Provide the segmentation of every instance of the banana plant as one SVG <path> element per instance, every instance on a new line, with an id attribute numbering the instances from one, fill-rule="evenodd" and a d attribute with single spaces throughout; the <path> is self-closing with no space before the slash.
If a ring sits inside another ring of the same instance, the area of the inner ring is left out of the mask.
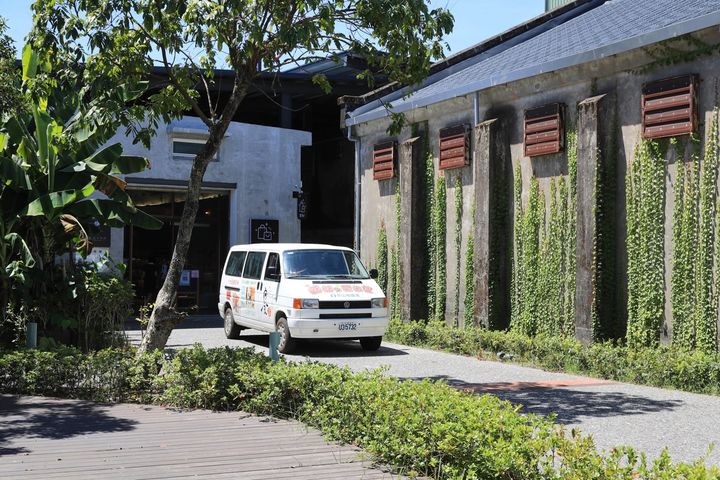
<path id="1" fill-rule="evenodd" d="M 3 119 L 0 123 L 0 244 L 0 279 L 5 298 L 1 298 L 3 313 L 7 304 L 7 294 L 13 281 L 24 281 L 23 271 L 54 260 L 54 256 L 72 243 L 83 256 L 93 248 L 83 227 L 84 220 L 96 219 L 106 226 L 119 227 L 131 224 L 145 229 L 159 229 L 163 222 L 137 209 L 125 190 L 126 184 L 118 175 L 137 173 L 149 167 L 149 161 L 144 157 L 124 156 L 120 143 L 105 145 L 118 125 L 113 119 L 94 115 L 98 110 L 85 92 L 74 88 L 56 89 L 53 94 L 33 100 L 32 87 L 39 77 L 38 69 L 47 77 L 49 66 L 39 64 L 38 55 L 26 46 L 22 58 L 23 90 L 27 99 L 27 114 Z M 115 94 L 117 101 L 129 103 L 135 101 L 144 90 L 143 84 L 121 87 Z"/>

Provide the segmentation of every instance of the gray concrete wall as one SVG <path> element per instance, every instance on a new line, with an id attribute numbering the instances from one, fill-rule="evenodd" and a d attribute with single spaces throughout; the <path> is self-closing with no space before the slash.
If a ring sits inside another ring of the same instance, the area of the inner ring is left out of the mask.
<path id="1" fill-rule="evenodd" d="M 476 118 L 473 103 L 473 94 L 407 112 L 407 124 L 427 122 L 431 150 L 435 159 L 435 175 L 446 175 L 448 188 L 447 233 L 447 319 L 450 324 L 456 319 L 451 317 L 456 288 L 460 288 L 462 299 L 464 273 L 460 275 L 462 285 L 455 285 L 456 261 L 453 239 L 455 223 L 454 212 L 454 179 L 458 174 L 462 181 L 464 198 L 462 254 L 461 267 L 464 271 L 464 256 L 471 225 L 470 210 L 474 193 L 472 165 L 456 170 L 441 172 L 437 169 L 438 155 L 438 130 L 449 125 L 502 118 L 507 126 L 513 169 L 520 164 L 523 187 L 523 202 L 527 201 L 530 177 L 537 176 L 542 191 L 548 196 L 551 179 L 567 173 L 566 152 L 529 159 L 523 155 L 523 110 L 559 101 L 566 105 L 566 130 L 572 128 L 576 118 L 578 103 L 594 95 L 610 93 L 617 112 L 617 125 L 604 125 L 608 131 L 615 127 L 617 135 L 617 150 L 609 155 L 617 162 L 616 195 L 617 230 L 616 234 L 620 315 L 626 302 L 625 281 L 627 260 L 624 247 L 625 237 L 625 174 L 641 132 L 641 90 L 643 83 L 688 73 L 699 73 L 699 132 L 704 140 L 713 108 L 719 104 L 720 63 L 717 55 L 700 57 L 689 62 L 652 67 L 646 71 L 641 70 L 653 61 L 646 50 L 635 50 L 560 71 L 554 71 L 516 82 L 494 86 L 479 93 L 479 106 Z M 370 265 L 376 265 L 377 232 L 382 221 L 387 227 L 389 245 L 394 245 L 394 197 L 396 179 L 378 182 L 372 179 L 372 146 L 391 137 L 401 142 L 410 137 L 410 127 L 405 128 L 400 135 L 393 137 L 387 134 L 388 120 L 382 119 L 355 126 L 354 134 L 361 138 L 362 170 L 362 191 L 361 252 L 363 260 Z M 671 313 L 669 303 L 673 197 L 672 190 L 676 176 L 676 165 L 671 161 L 668 167 L 666 188 L 666 265 L 667 331 L 671 332 Z M 698 32 L 694 36 L 710 44 L 720 43 L 720 32 L 713 28 Z M 512 238 L 507 238 L 507 248 L 512 248 Z"/>
<path id="2" fill-rule="evenodd" d="M 280 220 L 280 242 L 300 242 L 300 223 L 296 215 L 296 201 L 291 194 L 301 186 L 300 167 L 301 147 L 312 143 L 310 132 L 232 122 L 220 147 L 217 161 L 210 162 L 204 177 L 205 182 L 235 183 L 235 188 L 229 189 L 230 201 L 229 236 L 230 244 L 248 243 L 250 239 L 250 219 L 255 218 Z M 149 157 L 151 168 L 128 177 L 163 180 L 188 180 L 191 164 L 191 159 L 174 159 L 172 153 L 172 139 L 205 139 L 208 130 L 199 118 L 185 117 L 158 129 L 149 150 L 138 144 L 133 145 L 132 140 L 125 135 L 122 129 L 108 143 L 122 143 L 125 155 L 136 155 Z M 123 257 L 123 237 L 121 229 L 113 229 L 111 255 L 115 260 Z M 152 189 L 152 186 L 135 186 L 131 184 L 128 188 L 143 188 Z"/>

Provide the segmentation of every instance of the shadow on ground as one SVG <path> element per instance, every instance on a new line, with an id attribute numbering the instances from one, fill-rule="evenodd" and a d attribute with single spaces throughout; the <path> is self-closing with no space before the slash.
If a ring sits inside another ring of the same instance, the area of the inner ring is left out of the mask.
<path id="1" fill-rule="evenodd" d="M 124 432 L 132 430 L 138 422 L 132 420 L 110 416 L 102 404 L 72 400 L 50 400 L 38 397 L 22 397 L 11 395 L 0 395 L 0 451 L 0 455 L 6 455 L 31 452 L 26 446 L 11 445 L 11 443 L 21 442 L 23 438 L 62 439 L 92 433 Z"/>
<path id="2" fill-rule="evenodd" d="M 490 394 L 517 405 L 523 405 L 522 411 L 545 416 L 556 413 L 556 421 L 563 424 L 575 424 L 588 417 L 606 417 L 636 415 L 675 410 L 685 403 L 680 400 L 656 400 L 648 397 L 617 392 L 579 390 L 566 387 L 540 387 L 534 386 L 526 388 L 520 387 L 516 384 L 507 383 L 507 388 L 503 388 L 501 384 L 468 383 L 454 378 L 443 376 L 429 377 L 430 380 L 440 380 L 453 387 L 479 394 Z"/>
<path id="3" fill-rule="evenodd" d="M 341 358 L 364 357 L 378 357 L 408 355 L 406 351 L 393 348 L 382 345 L 377 351 L 364 351 L 358 340 L 313 340 L 299 339 L 294 352 L 289 356 L 300 356 L 314 358 Z M 269 338 L 268 334 L 247 334 L 241 333 L 239 341 L 247 342 L 261 347 L 268 348 Z"/>

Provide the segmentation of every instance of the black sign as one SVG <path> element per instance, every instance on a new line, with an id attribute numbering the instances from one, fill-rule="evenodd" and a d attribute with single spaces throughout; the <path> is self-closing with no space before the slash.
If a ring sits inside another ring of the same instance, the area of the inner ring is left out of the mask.
<path id="1" fill-rule="evenodd" d="M 89 238 L 94 247 L 111 247 L 111 230 L 109 226 L 102 226 L 98 220 L 92 220 L 85 225 L 85 228 L 89 237 Z"/>
<path id="2" fill-rule="evenodd" d="M 251 219 L 251 236 L 250 243 L 279 243 L 279 220 L 269 220 Z"/>
<path id="3" fill-rule="evenodd" d="M 305 193 L 301 191 L 293 191 L 293 198 L 297 199 L 297 218 L 300 220 L 304 220 L 307 216 L 307 198 Z"/>

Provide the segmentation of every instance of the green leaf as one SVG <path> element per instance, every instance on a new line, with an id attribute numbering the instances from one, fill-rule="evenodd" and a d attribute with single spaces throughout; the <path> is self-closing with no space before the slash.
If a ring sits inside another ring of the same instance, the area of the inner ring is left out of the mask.
<path id="1" fill-rule="evenodd" d="M 121 143 L 117 143 L 97 151 L 92 155 L 84 160 L 84 161 L 91 169 L 108 173 L 113 163 L 117 161 L 121 157 L 123 149 Z"/>
<path id="2" fill-rule="evenodd" d="M 28 216 L 45 216 L 49 218 L 54 218 L 58 210 L 62 209 L 90 195 L 94 192 L 94 187 L 90 184 L 79 190 L 66 190 L 43 195 L 33 201 L 28 205 L 23 213 Z"/>
<path id="3" fill-rule="evenodd" d="M 27 81 L 28 79 L 35 78 L 39 61 L 37 53 L 36 53 L 29 44 L 24 47 L 22 57 L 22 77 L 23 81 Z"/>
<path id="4" fill-rule="evenodd" d="M 115 174 L 129 174 L 141 172 L 151 167 L 148 158 L 137 156 L 121 156 L 113 165 L 110 173 Z"/>
<path id="5" fill-rule="evenodd" d="M 31 182 L 27 175 L 26 171 L 19 165 L 11 159 L 0 156 L 0 183 L 1 183 L 12 188 L 27 190 L 32 189 Z"/>
<path id="6" fill-rule="evenodd" d="M 83 218 L 95 218 L 108 225 L 118 227 L 131 224 L 137 227 L 150 230 L 156 230 L 162 227 L 163 223 L 162 221 L 146 213 L 139 210 L 131 205 L 123 205 L 114 200 L 100 199 L 89 199 L 74 204 L 68 209 L 77 216 Z"/>
<path id="7" fill-rule="evenodd" d="M 4 242 L 8 244 L 10 248 L 10 257 L 19 256 L 20 261 L 28 268 L 33 268 L 35 264 L 35 261 L 31 251 L 24 239 L 17 233 L 14 232 L 4 235 Z"/>

